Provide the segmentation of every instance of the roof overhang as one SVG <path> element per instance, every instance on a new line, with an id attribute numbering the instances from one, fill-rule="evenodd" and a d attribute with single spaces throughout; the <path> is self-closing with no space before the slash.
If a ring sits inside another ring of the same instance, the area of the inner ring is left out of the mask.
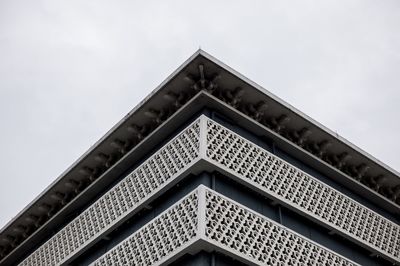
<path id="1" fill-rule="evenodd" d="M 63 173 L 13 219 L 0 230 L 0 260 L 38 232 L 62 214 L 78 206 L 88 191 L 93 195 L 117 174 L 125 171 L 115 163 L 132 162 L 139 159 L 142 154 L 138 148 L 147 146 L 149 151 L 156 138 L 150 137 L 155 134 L 167 134 L 173 131 L 173 126 L 203 107 L 207 106 L 220 110 L 226 115 L 239 121 L 240 125 L 260 135 L 271 137 L 286 150 L 359 193 L 393 213 L 400 213 L 400 174 L 394 170 L 293 107 L 200 49 L 193 55 L 130 112 L 70 167 Z M 163 130 L 159 130 L 161 125 L 169 125 Z"/>

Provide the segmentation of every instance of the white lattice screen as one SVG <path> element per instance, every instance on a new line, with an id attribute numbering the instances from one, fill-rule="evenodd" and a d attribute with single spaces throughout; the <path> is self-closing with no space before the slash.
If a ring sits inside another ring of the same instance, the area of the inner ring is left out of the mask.
<path id="1" fill-rule="evenodd" d="M 400 261 L 400 226 L 392 222 L 338 191 L 325 184 L 258 146 L 243 138 L 208 118 L 207 123 L 207 145 L 206 156 L 213 162 L 218 164 L 225 170 L 231 173 L 267 194 L 276 198 L 316 220 L 322 224 L 334 229 L 394 260 Z"/>
<path id="2" fill-rule="evenodd" d="M 91 265 L 95 266 L 116 265 L 159 265 L 166 261 L 172 256 L 184 251 L 191 246 L 192 250 L 200 250 L 204 245 L 204 241 L 213 246 L 217 246 L 219 251 L 228 254 L 233 254 L 244 262 L 262 265 L 312 265 L 347 266 L 356 264 L 315 243 L 268 219 L 201 185 L 196 191 L 191 193 L 184 199 L 146 225 L 139 231 L 134 233 L 120 244 L 108 252 Z M 164 245 L 164 241 L 169 245 Z"/>
<path id="3" fill-rule="evenodd" d="M 139 210 L 150 197 L 162 192 L 163 188 L 177 180 L 184 171 L 188 172 L 204 159 L 210 163 L 201 166 L 214 168 L 204 170 L 222 170 L 254 189 L 313 219 L 323 226 L 335 231 L 393 261 L 400 262 L 400 226 L 387 219 L 345 195 L 295 167 L 212 120 L 202 116 L 154 154 L 75 219 L 24 260 L 20 265 L 58 265 L 66 261 L 117 225 L 127 216 Z M 292 246 L 295 250 L 309 242 L 300 237 L 298 246 Z M 210 241 L 219 241 L 218 234 L 210 236 Z M 333 256 L 325 249 L 317 249 L 322 254 Z M 254 256 L 263 261 L 262 255 L 253 250 Z M 236 250 L 236 242 L 229 247 L 240 253 L 241 248 Z M 249 252 L 249 247 L 241 247 L 247 250 Z M 284 242 L 288 245 L 294 242 Z M 268 243 L 273 240 L 265 239 Z M 210 224 L 209 229 L 213 228 Z M 269 257 L 274 258 L 273 254 Z"/>
<path id="4" fill-rule="evenodd" d="M 150 265 L 159 264 L 165 260 L 172 253 L 186 245 L 197 236 L 198 226 L 198 191 L 195 191 L 153 220 L 144 226 L 110 251 L 94 262 L 93 265 L 98 266 L 121 265 Z"/>

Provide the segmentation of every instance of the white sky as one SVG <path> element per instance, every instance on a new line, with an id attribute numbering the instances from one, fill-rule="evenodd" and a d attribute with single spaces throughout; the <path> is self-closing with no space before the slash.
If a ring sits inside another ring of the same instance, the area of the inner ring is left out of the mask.
<path id="1" fill-rule="evenodd" d="M 0 7 L 0 228 L 14 216 L 164 79 L 200 47 L 222 61 L 352 142 L 395 169 L 400 170 L 399 116 L 400 112 L 400 1 L 394 1 L 186 1 L 74 1 L 34 1 L 2 0 Z"/>

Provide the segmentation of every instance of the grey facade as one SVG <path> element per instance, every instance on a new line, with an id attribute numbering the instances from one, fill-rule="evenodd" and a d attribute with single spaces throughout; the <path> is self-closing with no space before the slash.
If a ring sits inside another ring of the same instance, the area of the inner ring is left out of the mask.
<path id="1" fill-rule="evenodd" d="M 354 146 L 204 52 L 198 51 L 61 176 L 15 218 L 0 231 L 0 265 L 279 265 L 400 265 L 400 174 Z"/>

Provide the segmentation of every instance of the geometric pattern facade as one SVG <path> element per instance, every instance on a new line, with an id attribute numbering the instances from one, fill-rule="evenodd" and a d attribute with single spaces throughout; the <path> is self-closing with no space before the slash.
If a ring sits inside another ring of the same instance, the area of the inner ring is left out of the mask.
<path id="1" fill-rule="evenodd" d="M 249 260 L 258 264 L 269 265 L 353 265 L 356 264 L 320 246 L 263 216 L 260 215 L 241 206 L 233 201 L 210 190 L 206 191 L 206 238 L 212 240 L 230 250 L 239 254 Z"/>
<path id="2" fill-rule="evenodd" d="M 103 196 L 23 261 L 20 265 L 60 265 L 123 221 L 128 216 L 143 208 L 147 201 L 172 183 L 186 171 L 197 164 L 221 170 L 250 187 L 302 214 L 330 229 L 394 262 L 400 262 L 400 226 L 394 223 L 324 183 L 288 163 L 255 144 L 205 116 L 198 119 L 161 148 Z M 135 257 L 135 265 L 146 265 L 159 264 L 183 248 L 193 244 L 197 238 L 237 256 L 249 263 L 272 265 L 323 265 L 353 265 L 354 263 L 272 221 L 253 212 L 214 192 L 208 190 L 206 198 L 189 197 L 156 219 L 144 226 L 122 243 L 95 262 L 96 265 L 124 264 L 120 260 Z M 160 248 L 158 241 L 167 241 L 167 246 Z M 196 233 L 192 233 L 193 225 L 197 226 Z M 196 211 L 197 201 L 200 206 Z M 204 216 L 201 208 L 205 208 Z"/>
<path id="3" fill-rule="evenodd" d="M 319 241 L 363 263 L 381 264 L 390 263 L 400 264 L 400 231 L 399 227 L 400 199 L 400 174 L 325 128 L 206 53 L 199 50 L 76 162 L 0 231 L 0 265 L 14 265 L 26 258 L 20 265 L 56 265 L 90 261 L 105 251 L 90 248 L 97 243 L 97 247 L 109 247 L 117 244 L 113 239 L 124 239 L 128 231 L 121 232 L 115 228 L 125 229 L 125 221 L 132 221 L 134 215 L 147 215 L 151 208 L 162 202 L 155 200 L 166 191 L 179 191 L 181 183 L 191 187 L 199 182 L 212 186 L 219 182 L 221 191 L 238 191 L 237 199 L 246 201 L 246 193 L 253 201 L 258 196 L 248 194 L 250 189 L 274 201 L 267 203 L 269 209 L 279 215 L 283 212 L 298 231 L 311 230 Z M 189 126 L 183 133 L 164 145 L 164 137 L 176 132 L 176 127 L 201 112 L 225 121 L 229 128 L 239 128 L 240 136 L 204 117 Z M 271 149 L 290 161 L 295 160 L 297 165 L 310 169 L 311 176 L 246 139 L 242 135 L 258 141 L 265 139 Z M 78 205 L 87 208 L 73 220 L 68 217 L 77 211 Z M 313 229 L 304 219 L 297 219 L 298 215 L 318 223 Z M 134 166 L 135 170 L 124 178 L 120 175 Z M 194 257 L 211 256 L 220 256 L 203 252 Z M 179 200 L 173 193 L 166 195 L 172 201 Z M 323 182 L 330 178 L 334 189 Z M 238 183 L 248 190 L 232 187 Z M 358 246 L 352 250 L 347 240 Z M 193 174 L 182 183 L 179 182 L 189 174 Z M 66 218 L 68 223 L 56 224 Z M 223 174 L 211 175 L 212 170 Z M 128 164 L 139 161 L 139 166 Z M 234 182 L 227 181 L 225 177 L 232 178 Z M 115 180 L 121 181 L 115 186 Z"/>
<path id="4" fill-rule="evenodd" d="M 207 125 L 207 157 L 216 162 L 242 179 L 268 194 L 276 198 L 320 222 L 341 232 L 358 241 L 395 260 L 400 261 L 400 226 L 394 223 L 313 177 L 247 140 L 209 119 Z"/>
<path id="5" fill-rule="evenodd" d="M 324 248 L 280 225 L 242 206 L 210 189 L 200 186 L 197 190 L 189 194 L 183 201 L 178 203 L 122 242 L 93 263 L 92 266 L 123 265 L 159 265 L 168 260 L 172 253 L 176 254 L 191 246 L 196 246 L 202 240 L 211 245 L 219 247 L 224 253 L 233 254 L 245 262 L 266 265 L 312 265 L 347 266 L 356 264 Z M 162 244 L 164 237 L 167 245 Z"/>
<path id="6" fill-rule="evenodd" d="M 183 246 L 196 237 L 199 223 L 198 214 L 198 194 L 197 191 L 188 196 L 153 220 L 120 244 L 93 263 L 92 265 L 98 266 L 119 265 L 152 265 L 159 264 L 167 258 L 172 253 Z"/>

